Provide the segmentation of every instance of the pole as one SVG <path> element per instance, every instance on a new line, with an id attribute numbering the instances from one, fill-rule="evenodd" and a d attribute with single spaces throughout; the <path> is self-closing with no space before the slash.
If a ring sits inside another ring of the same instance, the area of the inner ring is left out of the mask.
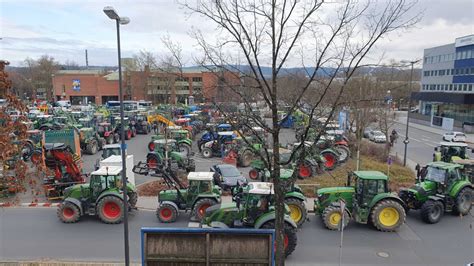
<path id="1" fill-rule="evenodd" d="M 409 141 L 408 133 L 409 131 L 409 119 L 411 108 L 411 99 L 412 83 L 414 67 L 414 63 L 417 63 L 413 61 L 412 60 L 411 65 L 410 82 L 409 89 L 408 106 L 407 119 L 406 124 L 406 128 L 404 144 L 405 144 L 404 151 L 404 156 L 403 165 L 406 166 L 407 156 L 407 148 Z"/>
<path id="2" fill-rule="evenodd" d="M 120 129 L 121 139 L 121 147 L 122 169 L 122 174 L 121 172 L 122 180 L 123 203 L 124 219 L 124 242 L 125 262 L 125 266 L 130 266 L 129 249 L 129 243 L 128 220 L 128 208 L 127 189 L 126 166 L 126 155 L 125 150 L 126 146 L 125 141 L 125 133 L 124 126 L 125 128 L 124 118 L 124 114 L 123 97 L 124 99 L 122 84 L 121 54 L 120 43 L 120 20 L 116 18 L 117 38 L 118 56 L 119 78 L 119 91 L 120 109 L 121 131 Z"/>

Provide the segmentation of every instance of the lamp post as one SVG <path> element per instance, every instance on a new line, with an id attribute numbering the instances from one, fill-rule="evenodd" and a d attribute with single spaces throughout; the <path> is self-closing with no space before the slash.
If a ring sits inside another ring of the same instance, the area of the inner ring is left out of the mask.
<path id="1" fill-rule="evenodd" d="M 119 89 L 120 111 L 120 121 L 121 125 L 120 129 L 121 141 L 121 147 L 122 169 L 121 175 L 122 179 L 123 206 L 124 216 L 124 241 L 125 263 L 126 266 L 130 266 L 129 249 L 129 243 L 128 220 L 128 208 L 127 189 L 126 166 L 126 157 L 125 150 L 126 148 L 124 130 L 124 113 L 122 79 L 121 59 L 120 38 L 120 25 L 127 25 L 131 20 L 127 17 L 120 17 L 113 7 L 109 6 L 105 6 L 103 11 L 109 18 L 116 21 L 117 41 L 118 54 L 119 82 Z"/>
<path id="2" fill-rule="evenodd" d="M 404 149 L 404 155 L 403 166 L 406 166 L 407 156 L 407 148 L 409 141 L 408 133 L 409 131 L 409 118 L 411 110 L 411 97 L 412 85 L 414 68 L 414 64 L 418 63 L 421 59 L 419 59 L 414 61 L 402 60 L 401 63 L 408 64 L 412 65 L 411 66 L 410 79 L 409 87 L 408 106 L 407 118 L 406 125 L 405 139 L 403 142 L 405 146 Z"/>

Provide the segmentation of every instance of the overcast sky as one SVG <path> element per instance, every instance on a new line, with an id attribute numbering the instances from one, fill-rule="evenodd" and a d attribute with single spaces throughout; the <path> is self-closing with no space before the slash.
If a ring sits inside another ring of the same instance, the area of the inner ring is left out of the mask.
<path id="1" fill-rule="evenodd" d="M 20 66 L 26 57 L 37 58 L 44 54 L 48 54 L 60 62 L 73 61 L 85 66 L 84 50 L 87 49 L 89 54 L 89 65 L 117 65 L 115 25 L 102 11 L 104 6 L 113 5 L 120 15 L 129 16 L 131 20 L 130 24 L 122 27 L 122 51 L 123 57 L 131 56 L 142 48 L 158 54 L 165 51 L 160 40 L 166 34 L 182 45 L 187 64 L 193 65 L 192 57 L 197 56 L 195 42 L 189 33 L 194 26 L 212 37 L 215 32 L 213 25 L 197 16 L 188 17 L 174 0 L 133 0 L 129 1 L 71 0 L 0 0 L 0 59 L 7 59 L 15 66 Z M 397 60 L 421 58 L 424 48 L 453 43 L 455 38 L 474 33 L 474 0 L 420 0 L 416 8 L 424 12 L 422 21 L 414 29 L 390 37 L 381 41 L 371 56 L 375 58 L 384 53 L 384 58 Z"/>

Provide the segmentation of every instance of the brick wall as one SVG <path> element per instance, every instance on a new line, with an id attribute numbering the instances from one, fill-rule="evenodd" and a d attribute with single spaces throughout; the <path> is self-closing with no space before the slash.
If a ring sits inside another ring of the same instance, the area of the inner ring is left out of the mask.
<path id="1" fill-rule="evenodd" d="M 96 104 L 106 104 L 102 102 L 102 96 L 118 96 L 118 80 L 108 80 L 101 75 L 93 74 L 56 74 L 53 78 L 53 86 L 55 98 L 62 97 L 64 92 L 68 101 L 71 96 L 95 96 L 95 100 Z M 80 80 L 80 90 L 78 91 L 73 90 L 73 80 L 76 79 Z"/>

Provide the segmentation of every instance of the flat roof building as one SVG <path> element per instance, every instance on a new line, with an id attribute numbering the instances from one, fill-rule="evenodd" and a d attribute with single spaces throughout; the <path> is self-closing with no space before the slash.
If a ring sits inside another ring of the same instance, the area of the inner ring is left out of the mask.
<path id="1" fill-rule="evenodd" d="M 451 129 L 466 129 L 466 126 L 472 128 L 468 125 L 474 125 L 474 35 L 470 35 L 458 38 L 453 43 L 436 47 L 428 48 L 424 50 L 422 75 L 420 92 L 412 93 L 412 98 L 420 102 L 419 116 L 415 115 L 417 119 L 428 121 L 431 126 L 436 126 L 450 129 L 449 124 L 452 123 Z"/>

